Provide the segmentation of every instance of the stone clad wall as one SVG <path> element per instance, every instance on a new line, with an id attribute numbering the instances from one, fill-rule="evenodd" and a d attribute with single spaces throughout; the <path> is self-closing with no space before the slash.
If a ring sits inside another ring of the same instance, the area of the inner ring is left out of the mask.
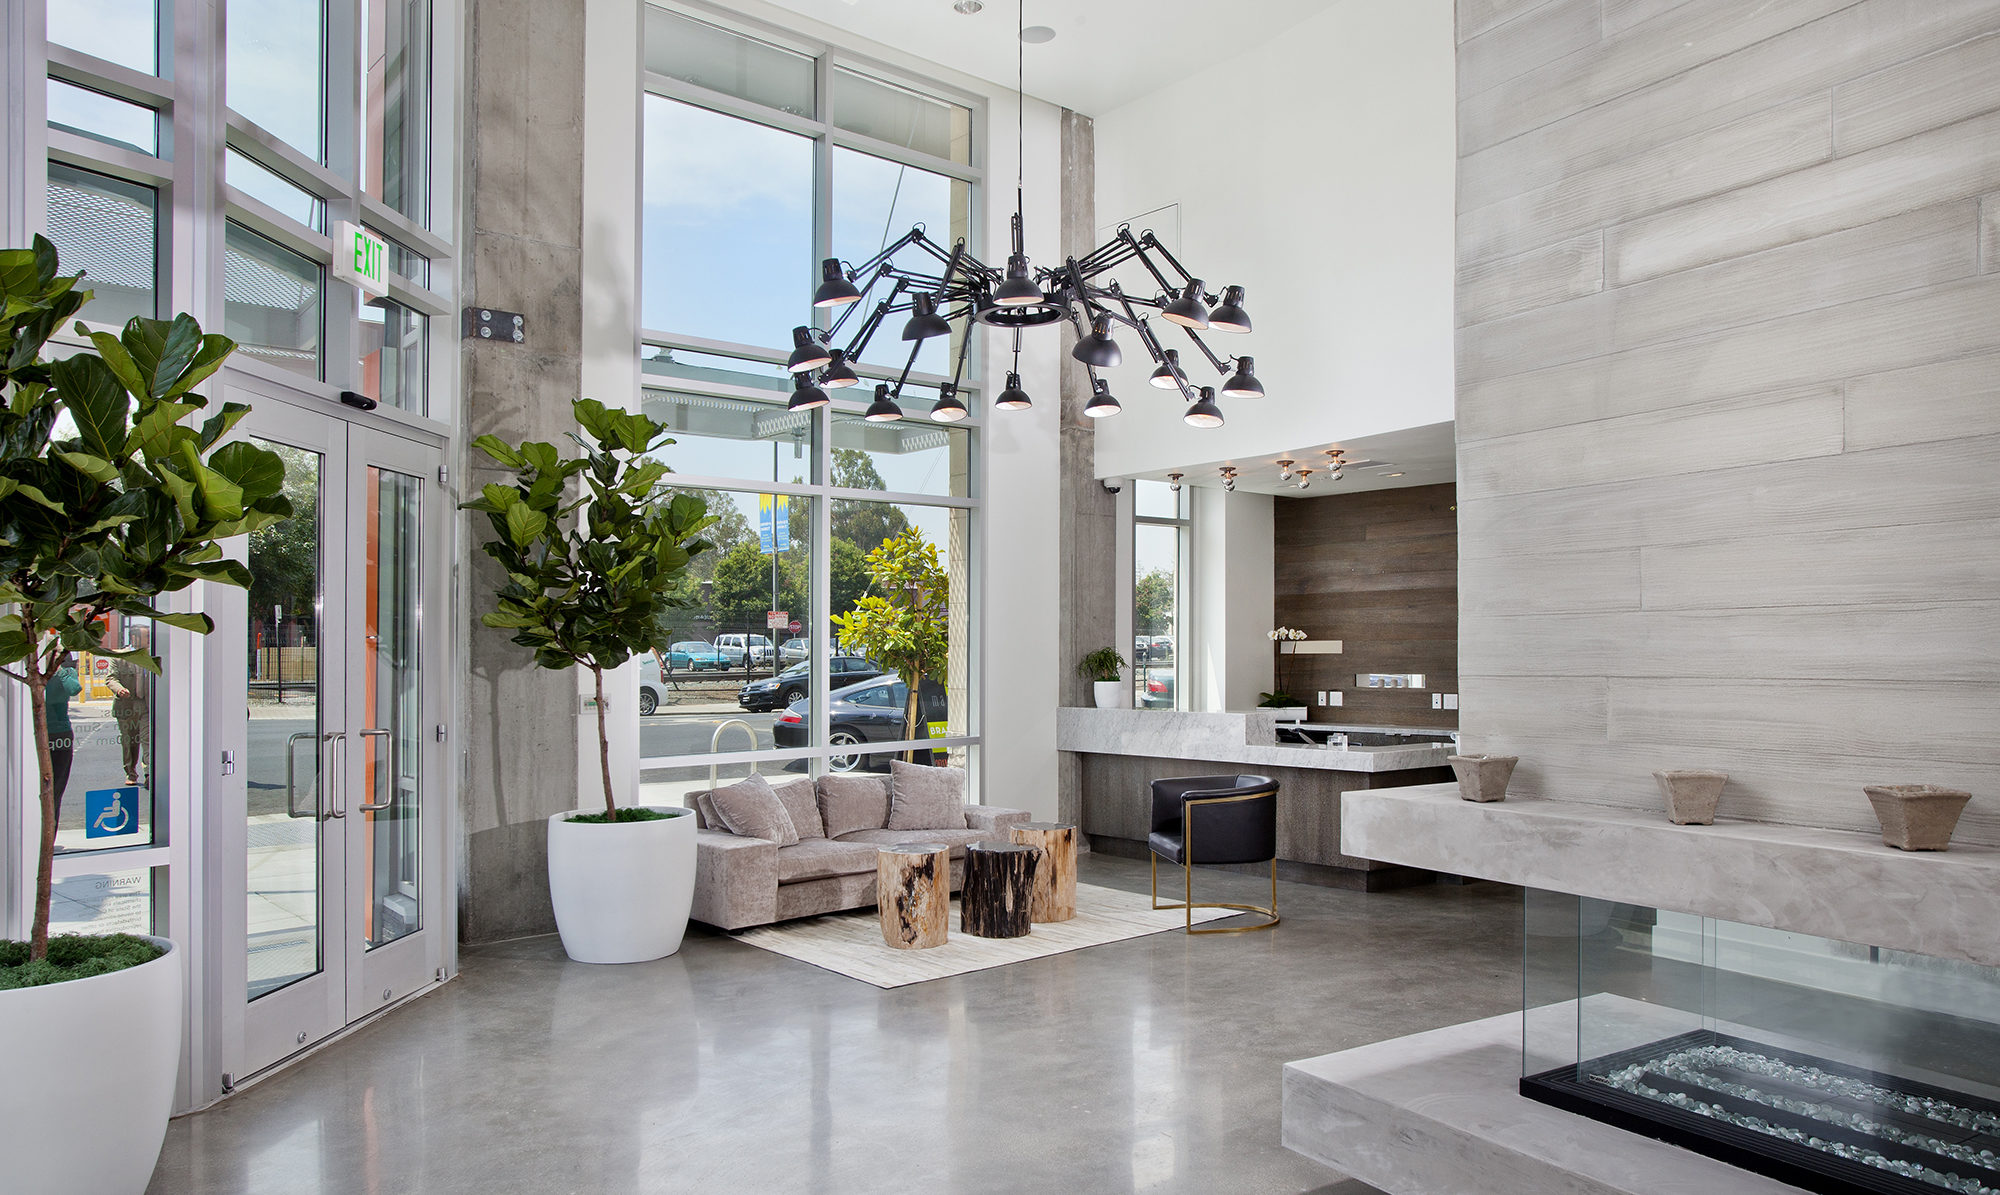
<path id="1" fill-rule="evenodd" d="M 1564 800 L 1653 807 L 1655 767 L 1717 767 L 1731 772 L 1723 816 L 1872 829 L 1862 783 L 1924 781 L 1973 790 L 1959 839 L 2000 844 L 2000 204 L 2000 4 L 1981 0 L 1459 0 L 1458 395 L 1462 724 L 1469 749 L 1521 754 L 1515 790 Z"/>

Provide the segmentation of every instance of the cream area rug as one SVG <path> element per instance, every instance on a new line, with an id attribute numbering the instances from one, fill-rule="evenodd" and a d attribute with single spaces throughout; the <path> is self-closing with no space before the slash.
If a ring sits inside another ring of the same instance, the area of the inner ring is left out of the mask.
<path id="1" fill-rule="evenodd" d="M 839 913 L 747 930 L 735 935 L 736 940 L 886 989 L 920 983 L 1109 943 L 1184 928 L 1186 915 L 1182 910 L 1152 910 L 1149 895 L 1078 883 L 1076 916 L 1067 922 L 1035 924 L 1027 937 L 989 940 L 960 933 L 959 901 L 953 899 L 948 942 L 944 946 L 910 950 L 892 948 L 884 942 L 876 909 Z M 1198 923 L 1236 915 L 1228 910 L 1195 909 L 1192 918 Z"/>

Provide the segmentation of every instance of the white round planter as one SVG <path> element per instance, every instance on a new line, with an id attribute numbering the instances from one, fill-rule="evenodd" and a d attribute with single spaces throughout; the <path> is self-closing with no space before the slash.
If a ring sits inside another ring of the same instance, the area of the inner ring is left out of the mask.
<path id="1" fill-rule="evenodd" d="M 1124 680 L 1093 681 L 1093 692 L 1096 708 L 1105 709 L 1121 709 L 1130 708 L 1131 688 Z"/>
<path id="2" fill-rule="evenodd" d="M 696 828 L 692 810 L 672 807 L 648 807 L 669 815 L 666 819 L 631 823 L 595 824 L 570 822 L 568 812 L 551 817 L 548 824 L 548 868 L 554 912 L 564 949 L 572 960 L 587 963 L 624 963 L 648 961 L 673 954 L 680 947 L 692 904 L 696 857 Z"/>
<path id="3" fill-rule="evenodd" d="M 156 1165 L 171 1111 L 181 1057 L 184 989 L 181 951 L 168 939 L 151 939 L 168 951 L 153 961 L 110 974 L 0 993 L 0 1059 L 5 1059 L 6 1079 L 0 1082 L 0 1157 L 4 1157 L 6 1189 L 50 1195 L 138 1195 L 145 1190 Z"/>

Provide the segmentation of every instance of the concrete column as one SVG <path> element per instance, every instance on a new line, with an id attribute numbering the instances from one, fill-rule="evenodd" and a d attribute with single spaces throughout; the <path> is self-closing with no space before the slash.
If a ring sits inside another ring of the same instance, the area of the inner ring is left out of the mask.
<path id="1" fill-rule="evenodd" d="M 1076 338 L 1073 328 L 1063 335 L 1060 401 L 1059 591 L 1063 597 L 1059 639 L 1060 696 L 1063 705 L 1086 705 L 1092 702 L 1091 684 L 1075 674 L 1076 663 L 1091 650 L 1110 644 L 1129 656 L 1131 643 L 1117 643 L 1116 500 L 1096 478 L 1094 421 L 1082 411 L 1092 392 L 1086 372 L 1068 357 Z M 1091 118 L 1065 109 L 1061 115 L 1061 231 L 1064 256 L 1083 256 L 1096 244 L 1094 127 Z M 1077 756 L 1064 752 L 1058 759 L 1058 815 L 1061 820 L 1081 825 L 1081 767 Z"/>
<path id="2" fill-rule="evenodd" d="M 583 112 L 585 0 L 468 0 L 465 78 L 464 303 L 523 313 L 526 344 L 463 340 L 464 444 L 485 433 L 560 443 L 581 385 Z M 462 591 L 468 619 L 463 808 L 464 853 L 459 896 L 461 938 L 474 943 L 554 930 L 546 878 L 546 817 L 575 806 L 579 771 L 576 686 L 572 675 L 538 669 L 527 651 L 476 622 L 491 606 L 500 571 L 478 547 L 492 532 L 483 515 L 465 523 Z M 506 478 L 483 454 L 469 452 L 461 467 L 464 493 Z"/>

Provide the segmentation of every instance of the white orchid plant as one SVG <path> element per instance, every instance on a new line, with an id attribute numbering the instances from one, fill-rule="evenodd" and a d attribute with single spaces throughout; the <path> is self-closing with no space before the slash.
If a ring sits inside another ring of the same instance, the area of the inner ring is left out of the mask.
<path id="1" fill-rule="evenodd" d="M 1287 690 L 1284 675 L 1285 658 L 1281 653 L 1277 666 L 1278 677 L 1275 692 L 1260 694 L 1260 707 L 1278 708 L 1295 706 L 1301 704 Z M 1305 640 L 1310 636 L 1303 630 L 1280 626 L 1267 632 L 1267 638 L 1275 643 L 1297 642 Z"/>

